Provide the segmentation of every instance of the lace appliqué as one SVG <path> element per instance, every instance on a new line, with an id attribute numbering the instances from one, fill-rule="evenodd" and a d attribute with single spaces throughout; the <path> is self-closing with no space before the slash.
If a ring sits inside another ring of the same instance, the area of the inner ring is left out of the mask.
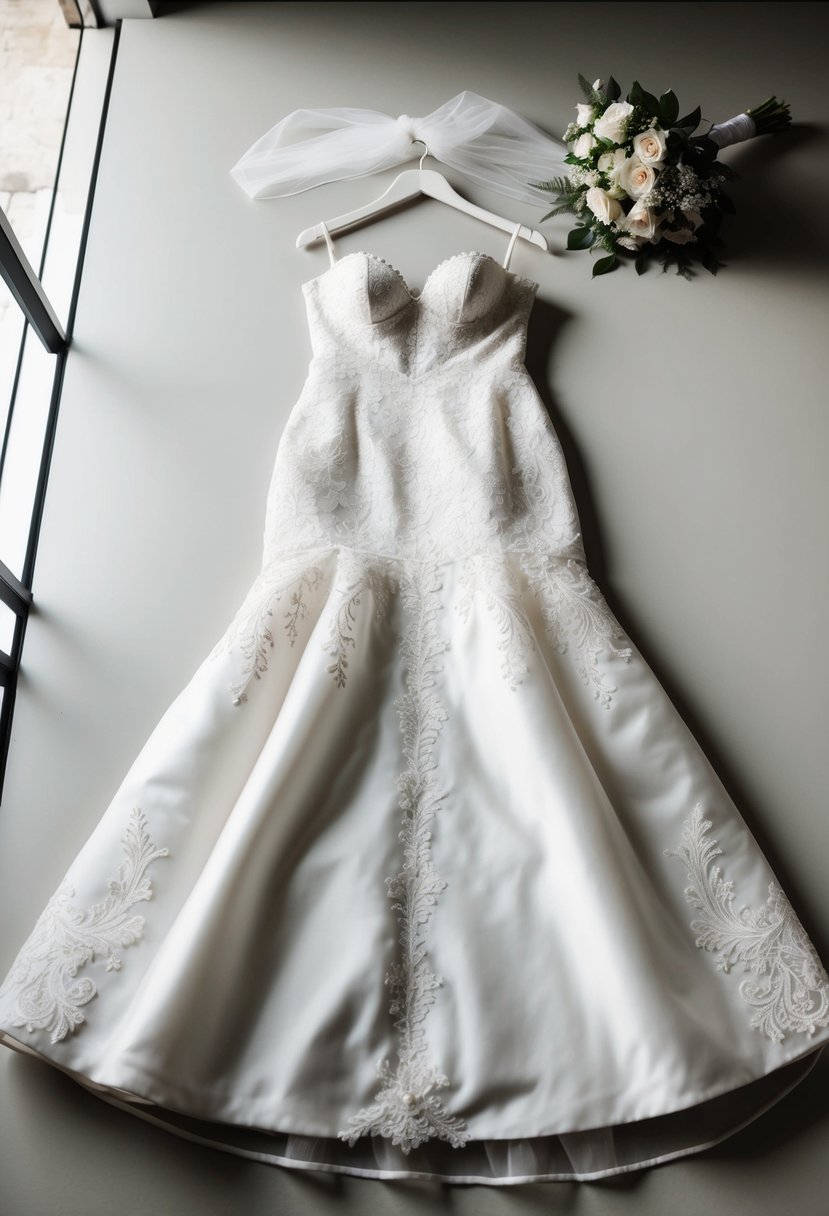
<path id="1" fill-rule="evenodd" d="M 258 575 L 228 630 L 211 653 L 211 658 L 225 652 L 238 651 L 242 660 L 240 673 L 229 687 L 235 706 L 248 701 L 247 690 L 252 679 L 259 679 L 268 670 L 268 651 L 274 648 L 275 641 L 271 625 L 275 605 L 287 599 L 287 607 L 282 616 L 282 627 L 290 645 L 294 646 L 299 635 L 299 626 L 309 612 L 308 597 L 321 583 L 323 576 L 321 568 L 309 564 L 307 555 L 269 563 Z"/>
<path id="2" fill-rule="evenodd" d="M 522 607 L 520 591 L 513 584 L 510 571 L 505 565 L 504 557 L 496 554 L 478 554 L 464 562 L 460 580 L 462 594 L 455 606 L 462 620 L 467 621 L 474 599 L 479 596 L 495 621 L 498 632 L 497 647 L 502 656 L 501 673 L 511 689 L 516 690 L 528 672 L 527 657 L 535 648 L 531 625 Z"/>
<path id="3" fill-rule="evenodd" d="M 82 1009 L 98 994 L 95 982 L 88 976 L 77 977 L 80 969 L 97 958 L 106 958 L 106 972 L 121 970 L 122 963 L 118 950 L 141 940 L 145 918 L 130 911 L 137 902 L 152 899 L 152 887 L 146 872 L 153 860 L 170 855 L 167 848 L 157 848 L 151 840 L 143 812 L 137 808 L 133 810 L 122 842 L 126 858 L 119 867 L 117 878 L 109 881 L 106 898 L 86 909 L 73 905 L 74 889 L 65 879 L 48 903 L 10 971 L 0 995 L 14 994 L 15 1011 L 10 1024 L 16 1027 L 24 1026 L 30 1034 L 37 1030 L 49 1030 L 52 1043 L 61 1041 L 86 1021 Z"/>
<path id="4" fill-rule="evenodd" d="M 677 850 L 665 850 L 665 854 L 679 859 L 685 864 L 691 885 L 685 889 L 686 899 L 700 913 L 690 924 L 697 936 L 695 946 L 717 955 L 717 969 L 727 974 L 738 962 L 751 975 L 739 984 L 740 995 L 754 1010 L 750 1024 L 776 1042 L 781 1042 L 788 1032 L 805 1032 L 811 1035 L 829 1023 L 829 978 L 785 894 L 771 881 L 767 901 L 760 909 L 736 905 L 733 881 L 723 879 L 720 866 L 712 862 L 723 853 L 717 841 L 710 833 L 712 822 L 704 818 L 701 804 L 697 804 L 684 828 L 681 843 Z"/>
<path id="5" fill-rule="evenodd" d="M 382 622 L 388 610 L 391 592 L 395 589 L 395 583 L 388 570 L 390 563 L 383 563 L 384 569 L 377 569 L 377 563 L 383 560 L 376 557 L 370 562 L 363 556 L 341 552 L 341 584 L 338 594 L 338 604 L 332 618 L 330 632 L 324 647 L 334 661 L 326 668 L 338 687 L 344 687 L 346 683 L 349 648 L 356 646 L 353 631 L 357 610 L 365 593 L 370 593 L 373 599 L 375 620 Z"/>
<path id="6" fill-rule="evenodd" d="M 575 651 L 576 669 L 584 684 L 593 690 L 594 697 L 605 707 L 609 707 L 616 689 L 599 669 L 599 658 L 604 650 L 627 663 L 632 657 L 632 648 L 616 644 L 624 635 L 583 561 L 576 558 L 561 559 L 529 556 L 522 563 L 539 603 L 544 623 L 559 653 L 567 653 L 571 641 Z"/>
<path id="7" fill-rule="evenodd" d="M 445 795 L 436 783 L 433 750 L 447 713 L 435 690 L 436 677 L 442 670 L 441 655 L 449 646 L 438 637 L 436 619 L 440 606 L 435 600 L 442 586 L 434 570 L 416 570 L 400 584 L 409 624 L 401 645 L 407 672 L 406 692 L 396 702 L 404 744 L 406 768 L 398 782 L 404 819 L 399 838 L 404 848 L 401 872 L 387 881 L 388 894 L 399 917 L 401 957 L 389 970 L 385 980 L 391 994 L 390 1011 L 399 1034 L 398 1067 L 393 1071 L 387 1059 L 380 1062 L 376 1071 L 382 1084 L 372 1105 L 349 1118 L 350 1128 L 338 1134 L 352 1146 L 361 1135 L 387 1137 L 406 1154 L 434 1136 L 459 1148 L 468 1138 L 465 1121 L 447 1113 L 437 1091 L 449 1085 L 448 1078 L 438 1072 L 425 1057 L 426 1047 L 423 1023 L 443 980 L 429 969 L 425 930 L 438 896 L 447 884 L 436 874 L 431 858 L 429 825 Z"/>

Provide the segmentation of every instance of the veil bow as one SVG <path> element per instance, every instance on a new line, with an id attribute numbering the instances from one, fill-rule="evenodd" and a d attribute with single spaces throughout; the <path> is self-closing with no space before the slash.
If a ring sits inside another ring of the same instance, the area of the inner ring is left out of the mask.
<path id="1" fill-rule="evenodd" d="M 429 155 L 480 185 L 521 202 L 549 206 L 550 194 L 530 184 L 548 180 L 566 171 L 567 145 L 505 106 L 465 90 L 428 115 L 419 118 L 403 114 L 395 118 L 375 110 L 346 107 L 295 110 L 282 119 L 248 149 L 229 172 L 253 200 L 294 195 L 324 183 L 376 173 L 422 155 L 413 145 L 418 141 L 426 145 Z"/>

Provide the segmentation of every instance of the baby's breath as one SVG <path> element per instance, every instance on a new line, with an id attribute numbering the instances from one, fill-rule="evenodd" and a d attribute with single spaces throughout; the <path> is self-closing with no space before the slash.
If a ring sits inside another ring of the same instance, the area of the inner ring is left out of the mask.
<path id="1" fill-rule="evenodd" d="M 569 178 L 574 186 L 593 186 L 599 184 L 601 176 L 597 170 L 588 168 L 584 166 L 571 166 L 569 172 Z"/>
<path id="2" fill-rule="evenodd" d="M 692 167 L 686 164 L 667 165 L 659 174 L 653 187 L 642 200 L 645 206 L 652 209 L 669 209 L 678 208 L 684 211 L 690 210 L 699 212 L 711 205 L 714 197 L 713 189 L 714 183 L 701 179 Z"/>

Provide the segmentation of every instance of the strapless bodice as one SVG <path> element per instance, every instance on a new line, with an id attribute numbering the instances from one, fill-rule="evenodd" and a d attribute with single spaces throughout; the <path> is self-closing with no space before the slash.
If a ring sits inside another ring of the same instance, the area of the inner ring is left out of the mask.
<path id="1" fill-rule="evenodd" d="M 322 274 L 302 285 L 308 308 L 309 331 L 315 356 L 346 355 L 370 356 L 384 367 L 392 366 L 406 376 L 419 376 L 457 356 L 474 351 L 478 362 L 496 347 L 501 361 L 511 354 L 522 358 L 528 317 L 539 284 L 510 271 L 488 254 L 478 251 L 461 252 L 443 260 L 430 272 L 420 293 L 414 294 L 402 274 L 386 260 L 365 250 L 344 255 Z"/>
<path id="2" fill-rule="evenodd" d="M 305 385 L 283 433 L 268 501 L 264 550 L 271 555 L 287 548 L 339 546 L 377 554 L 448 559 L 494 549 L 574 551 L 580 533 L 560 447 L 543 404 L 523 362 L 527 322 L 539 284 L 515 273 L 484 252 L 457 253 L 434 267 L 417 296 L 394 265 L 363 250 L 337 259 L 324 273 L 303 284 L 313 353 Z"/>

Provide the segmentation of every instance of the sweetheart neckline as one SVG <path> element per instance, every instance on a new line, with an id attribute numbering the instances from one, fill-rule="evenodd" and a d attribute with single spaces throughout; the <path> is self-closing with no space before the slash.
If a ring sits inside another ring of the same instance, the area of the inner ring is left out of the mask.
<path id="1" fill-rule="evenodd" d="M 440 269 L 458 259 L 475 256 L 490 261 L 508 276 L 537 288 L 539 283 L 508 269 L 492 255 L 479 250 L 469 250 L 456 253 L 442 260 L 430 271 L 419 294 L 413 295 L 409 285 L 402 273 L 391 262 L 368 250 L 357 250 L 345 254 L 320 274 L 300 285 L 303 289 L 323 280 L 345 261 L 355 257 L 365 257 L 386 266 L 395 275 L 406 292 L 411 302 L 418 303 L 422 301 L 428 289 L 430 282 Z"/>

